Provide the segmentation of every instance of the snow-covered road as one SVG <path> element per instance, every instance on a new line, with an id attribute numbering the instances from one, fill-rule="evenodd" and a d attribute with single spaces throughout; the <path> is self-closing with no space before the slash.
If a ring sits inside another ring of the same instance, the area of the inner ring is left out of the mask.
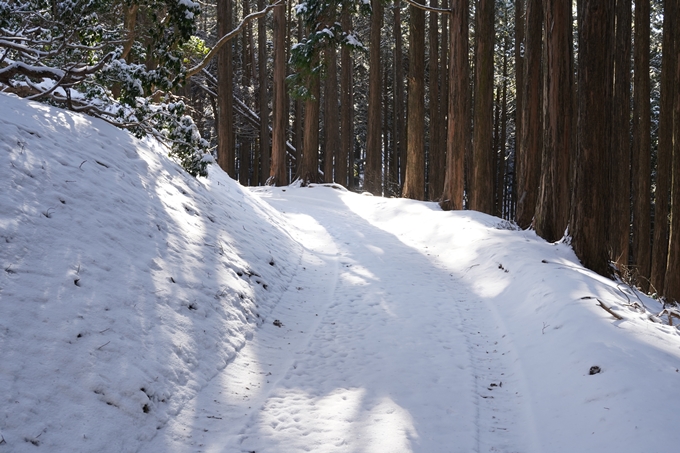
<path id="1" fill-rule="evenodd" d="M 213 165 L 208 178 L 192 178 L 166 156 L 167 151 L 152 139 L 138 140 L 104 122 L 0 93 L 0 286 L 0 453 L 62 452 L 67 453 L 317 452 L 676 453 L 680 445 L 676 411 L 680 400 L 680 332 L 669 317 L 676 309 L 619 281 L 609 280 L 582 267 L 566 239 L 552 244 L 501 219 L 474 211 L 443 212 L 435 203 L 364 196 L 333 186 L 244 188 Z"/>
<path id="2" fill-rule="evenodd" d="M 290 233 L 306 247 L 298 269 L 285 296 L 237 357 L 155 438 L 151 451 L 274 452 L 532 452 L 537 450 L 532 417 L 523 401 L 527 389 L 506 332 L 490 309 L 423 247 L 410 246 L 396 235 L 374 225 L 343 203 L 343 191 L 321 186 L 315 190 L 260 189 L 259 194 L 288 217 L 297 230 Z"/>

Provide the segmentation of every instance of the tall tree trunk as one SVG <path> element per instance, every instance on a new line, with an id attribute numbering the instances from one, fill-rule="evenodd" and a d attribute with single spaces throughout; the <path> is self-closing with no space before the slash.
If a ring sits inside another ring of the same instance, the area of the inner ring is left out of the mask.
<path id="1" fill-rule="evenodd" d="M 253 65 L 252 30 L 252 24 L 248 23 L 245 29 L 240 36 L 242 41 L 241 48 L 242 66 L 242 76 L 241 83 L 243 87 L 250 87 L 253 79 Z M 251 184 L 250 180 L 252 141 L 252 137 L 249 132 L 250 126 L 248 126 L 245 133 L 241 135 L 239 150 L 239 181 L 242 185 L 246 186 Z M 250 0 L 243 0 L 243 16 L 250 14 Z M 250 96 L 245 96 L 243 101 L 250 110 L 253 106 L 252 100 Z"/>
<path id="2" fill-rule="evenodd" d="M 520 148 L 522 125 L 522 116 L 524 112 L 523 103 L 524 93 L 526 89 L 524 81 L 525 32 L 526 27 L 525 12 L 525 6 L 526 0 L 515 0 L 515 25 L 514 29 L 515 35 L 515 47 L 514 51 L 515 61 L 515 154 L 515 162 L 518 163 L 518 152 Z M 517 173 L 517 165 L 515 165 L 515 173 Z M 515 182 L 517 179 L 515 174 Z"/>
<path id="3" fill-rule="evenodd" d="M 305 116 L 303 138 L 303 156 L 300 176 L 302 180 L 303 185 L 307 185 L 311 183 L 316 183 L 319 169 L 319 114 L 320 82 L 318 74 L 310 76 L 309 87 L 311 97 L 305 101 Z"/>
<path id="4" fill-rule="evenodd" d="M 131 62 L 129 55 L 136 38 L 136 29 L 137 15 L 140 5 L 136 3 L 131 4 L 123 3 L 123 27 L 125 30 L 125 40 L 123 44 L 123 50 L 120 58 L 125 59 L 127 63 Z"/>
<path id="5" fill-rule="evenodd" d="M 494 197 L 493 182 L 494 178 L 492 137 L 493 123 L 493 83 L 494 67 L 493 63 L 494 43 L 494 0 L 477 0 L 476 13 L 475 40 L 475 81 L 474 114 L 473 167 L 471 194 L 471 209 L 491 214 L 494 212 Z"/>
<path id="6" fill-rule="evenodd" d="M 542 53 L 542 7 L 541 0 L 527 0 L 526 9 L 526 20 L 524 66 L 523 98 L 521 103 L 523 108 L 521 120 L 521 136 L 516 158 L 517 184 L 517 201 L 516 222 L 522 228 L 528 228 L 532 223 L 536 205 L 540 180 L 540 167 L 541 163 L 543 130 L 542 121 L 542 65 L 541 61 Z"/>
<path id="7" fill-rule="evenodd" d="M 285 54 L 286 50 L 285 37 L 286 26 L 285 22 L 285 3 L 274 9 L 273 15 L 274 23 L 274 78 L 273 97 L 272 156 L 270 174 L 271 184 L 279 186 L 287 184 L 286 160 L 286 126 L 288 111 L 285 83 L 286 73 L 286 63 Z"/>
<path id="8" fill-rule="evenodd" d="M 341 143 L 340 156 L 336 163 L 336 171 L 337 179 L 344 187 L 349 187 L 348 178 L 348 161 L 349 157 L 352 152 L 353 135 L 353 114 L 354 110 L 353 103 L 352 61 L 349 49 L 344 46 L 341 51 L 341 106 L 342 110 L 341 127 Z M 342 10 L 341 23 L 343 30 L 350 30 L 352 25 L 350 14 L 347 5 Z M 350 172 L 349 177 L 353 180 L 353 168 L 349 167 Z"/>
<path id="9" fill-rule="evenodd" d="M 393 125 L 394 129 L 393 133 L 395 144 L 393 151 L 395 164 L 391 177 L 393 186 L 391 194 L 396 195 L 400 193 L 400 184 L 403 184 L 405 173 L 405 142 L 404 111 L 404 84 L 403 61 L 402 39 L 401 30 L 401 4 L 400 0 L 395 0 L 394 10 L 394 23 L 393 28 L 395 45 L 394 50 L 394 118 Z"/>
<path id="10" fill-rule="evenodd" d="M 382 74 L 380 41 L 383 12 L 382 0 L 371 0 L 372 5 L 369 53 L 369 85 L 366 154 L 366 161 L 364 177 L 364 190 L 375 195 L 382 195 L 382 158 L 381 135 L 381 72 Z"/>
<path id="11" fill-rule="evenodd" d="M 222 47 L 218 55 L 218 66 L 217 70 L 218 82 L 218 120 L 217 129 L 218 145 L 217 150 L 219 166 L 232 178 L 236 178 L 235 167 L 235 138 L 233 126 L 234 121 L 233 112 L 233 87 L 232 46 L 230 42 Z M 219 37 L 226 35 L 232 28 L 232 0 L 218 0 L 217 9 L 217 24 Z"/>
<path id="12" fill-rule="evenodd" d="M 657 293 L 662 294 L 664 289 L 668 248 L 669 226 L 668 222 L 671 181 L 671 171 L 673 151 L 673 101 L 678 81 L 674 79 L 676 60 L 676 54 L 673 31 L 677 25 L 677 0 L 664 0 L 662 63 L 659 124 L 656 180 L 654 238 L 652 255 L 651 282 Z"/>
<path id="13" fill-rule="evenodd" d="M 425 22 L 424 11 L 411 5 L 410 9 L 411 19 L 409 28 L 410 32 L 408 89 L 407 122 L 407 151 L 405 180 L 402 197 L 420 200 L 425 200 L 425 152 L 424 148 L 425 116 L 424 94 L 425 40 Z"/>
<path id="14" fill-rule="evenodd" d="M 680 82 L 680 27 L 676 26 L 672 28 L 674 32 L 674 47 L 673 51 L 675 60 L 675 89 L 673 105 L 674 114 L 673 127 L 672 185 L 671 192 L 671 214 L 668 255 L 663 296 L 669 301 L 680 301 L 680 246 L 680 90 L 678 86 Z M 674 10 L 678 11 L 679 6 L 676 0 L 669 0 L 674 2 Z"/>
<path id="15" fill-rule="evenodd" d="M 583 265 L 602 275 L 609 275 L 607 230 L 610 203 L 609 196 L 609 143 L 613 63 L 612 58 L 612 32 L 614 13 L 613 0 L 578 0 L 579 53 L 578 70 L 578 133 L 576 153 L 575 177 L 570 225 L 573 248 Z"/>
<path id="16" fill-rule="evenodd" d="M 304 102 L 299 98 L 294 101 L 293 106 L 295 117 L 294 116 L 292 136 L 293 146 L 295 149 L 295 165 L 294 174 L 298 176 L 300 175 L 302 162 L 302 150 L 304 113 Z M 302 41 L 304 34 L 304 26 L 302 18 L 297 19 L 297 34 L 298 42 Z"/>
<path id="17" fill-rule="evenodd" d="M 563 236 L 568 224 L 570 203 L 569 173 L 572 153 L 572 112 L 573 100 L 571 96 L 573 87 L 572 50 L 572 0 L 544 0 L 544 23 L 551 25 L 545 29 L 546 72 L 544 82 L 543 129 L 544 127 L 541 177 L 534 223 L 537 234 L 550 242 L 556 241 Z"/>
<path id="18" fill-rule="evenodd" d="M 616 0 L 616 34 L 614 48 L 614 75 L 611 150 L 613 163 L 612 170 L 612 214 L 610 218 L 610 245 L 612 252 L 611 258 L 619 269 L 628 265 L 630 232 L 630 217 L 631 213 L 630 198 L 631 168 L 630 170 L 631 152 L 630 130 L 631 126 L 630 95 L 631 27 L 631 0 Z"/>
<path id="19" fill-rule="evenodd" d="M 259 140 L 260 182 L 265 183 L 269 177 L 270 173 L 270 154 L 271 148 L 269 130 L 268 80 L 267 71 L 267 57 L 266 20 L 266 16 L 258 19 L 258 95 L 260 119 Z M 258 10 L 262 11 L 265 7 L 265 0 L 258 0 Z"/>
<path id="20" fill-rule="evenodd" d="M 249 80 L 254 80 L 258 74 L 254 64 L 255 60 L 255 47 L 252 22 L 247 24 L 245 31 L 243 32 L 244 38 L 244 72 L 246 72 Z M 243 17 L 245 17 L 251 13 L 250 4 L 251 0 L 243 0 Z"/>
<path id="21" fill-rule="evenodd" d="M 452 0 L 451 17 L 449 32 L 450 53 L 449 58 L 449 84 L 446 173 L 443 196 L 440 205 L 444 210 L 458 210 L 463 209 L 464 183 L 464 167 L 466 146 L 468 142 L 470 112 L 468 106 L 469 71 L 468 50 L 468 25 L 469 5 L 468 0 Z"/>
<path id="22" fill-rule="evenodd" d="M 507 90 L 508 68 L 508 60 L 507 55 L 509 44 L 509 40 L 507 36 L 504 41 L 503 66 L 502 95 L 500 102 L 500 129 L 498 161 L 497 188 L 497 206 L 496 215 L 502 218 L 504 215 L 504 206 L 506 163 L 507 120 Z"/>
<path id="23" fill-rule="evenodd" d="M 633 263 L 640 278 L 637 282 L 643 290 L 647 290 L 651 267 L 651 245 L 650 241 L 651 217 L 651 202 L 650 198 L 651 186 L 650 81 L 649 71 L 650 7 L 649 0 L 636 0 L 635 7 L 634 64 L 633 129 L 632 173 L 633 187 L 633 245 L 632 249 Z"/>
<path id="24" fill-rule="evenodd" d="M 383 143 L 382 152 L 383 160 L 382 177 L 383 193 L 388 196 L 388 176 L 390 169 L 390 151 L 394 145 L 392 140 L 391 131 L 389 127 L 390 112 L 389 108 L 390 106 L 388 89 L 389 85 L 389 70 L 387 64 L 383 65 L 382 96 L 382 129 Z M 389 61 L 388 49 L 382 49 L 382 58 L 385 62 Z"/>
<path id="25" fill-rule="evenodd" d="M 324 181 L 329 183 L 335 180 L 333 175 L 334 165 L 334 161 L 339 158 L 340 137 L 339 106 L 337 76 L 337 56 L 335 48 L 326 50 L 327 76 L 325 81 L 324 114 L 324 119 L 325 123 L 324 128 L 325 133 L 324 142 Z"/>
<path id="26" fill-rule="evenodd" d="M 429 18 L 429 96 L 430 136 L 428 170 L 428 198 L 431 200 L 439 200 L 443 190 L 443 173 L 444 167 L 443 163 L 445 159 L 444 144 L 440 142 L 443 115 L 440 115 L 439 70 L 439 29 L 438 24 L 439 14 L 430 12 Z M 439 8 L 438 0 L 430 0 L 430 6 L 434 8 Z"/>
<path id="27" fill-rule="evenodd" d="M 440 68 L 439 72 L 440 80 L 440 92 L 439 111 L 440 116 L 439 139 L 439 146 L 441 150 L 437 155 L 437 160 L 434 164 L 439 167 L 437 189 L 436 200 L 441 201 L 444 190 L 444 184 L 446 177 L 446 161 L 447 139 L 448 111 L 449 89 L 449 43 L 449 23 L 450 15 L 446 14 L 441 15 L 441 35 Z M 450 9 L 448 0 L 441 0 L 441 9 Z"/>
<path id="28" fill-rule="evenodd" d="M 495 87 L 495 99 L 493 105 L 494 116 L 493 117 L 493 141 L 492 145 L 494 176 L 493 182 L 494 200 L 494 208 L 493 215 L 499 216 L 498 211 L 498 205 L 497 201 L 498 189 L 500 187 L 499 180 L 498 170 L 500 142 L 500 127 L 501 105 L 501 95 L 502 87 L 501 89 L 502 82 L 501 85 Z"/>

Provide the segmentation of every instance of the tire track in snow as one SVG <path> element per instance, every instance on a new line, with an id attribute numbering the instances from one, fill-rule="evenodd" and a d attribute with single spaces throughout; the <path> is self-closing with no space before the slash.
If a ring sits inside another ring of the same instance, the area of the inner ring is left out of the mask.
<path id="1" fill-rule="evenodd" d="M 476 426 L 477 430 L 477 452 L 482 453 L 490 452 L 515 453 L 525 453 L 539 451 L 536 447 L 536 436 L 532 417 L 527 408 L 527 403 L 524 399 L 525 388 L 524 379 L 515 354 L 502 324 L 486 303 L 470 296 L 459 299 L 462 327 L 470 355 L 471 366 L 474 374 L 477 402 Z"/>

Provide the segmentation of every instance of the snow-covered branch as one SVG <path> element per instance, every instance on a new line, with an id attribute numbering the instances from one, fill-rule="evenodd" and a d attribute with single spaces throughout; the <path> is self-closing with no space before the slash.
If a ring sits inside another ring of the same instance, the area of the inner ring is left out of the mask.
<path id="1" fill-rule="evenodd" d="M 7 85 L 11 85 L 11 81 L 15 76 L 20 75 L 35 79 L 40 79 L 45 78 L 57 81 L 62 85 L 71 85 L 82 81 L 88 76 L 100 71 L 113 57 L 113 53 L 109 53 L 95 65 L 81 65 L 66 69 L 62 69 L 45 66 L 30 65 L 22 62 L 12 62 L 0 70 L 0 83 Z"/>

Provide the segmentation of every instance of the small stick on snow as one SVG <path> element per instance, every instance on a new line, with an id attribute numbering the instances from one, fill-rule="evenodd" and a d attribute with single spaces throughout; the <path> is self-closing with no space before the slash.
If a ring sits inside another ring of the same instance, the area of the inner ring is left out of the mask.
<path id="1" fill-rule="evenodd" d="M 99 347 L 95 349 L 100 350 L 102 349 L 102 348 L 110 343 L 110 341 L 107 342 Z"/>
<path id="2" fill-rule="evenodd" d="M 620 315 L 614 312 L 613 312 L 611 308 L 606 306 L 601 300 L 597 299 L 598 301 L 598 305 L 613 316 L 618 320 L 623 320 L 624 318 Z"/>
<path id="3" fill-rule="evenodd" d="M 674 317 L 680 320 L 680 315 L 679 315 L 675 312 L 669 312 L 668 319 L 669 317 L 669 323 L 672 327 L 672 318 Z"/>
<path id="4" fill-rule="evenodd" d="M 631 304 L 631 300 L 627 293 L 622 289 L 620 284 L 617 283 L 617 289 L 625 296 L 628 301 L 629 304 Z"/>
<path id="5" fill-rule="evenodd" d="M 674 326 L 673 323 L 673 317 L 674 317 L 680 320 L 680 314 L 673 310 L 668 309 L 664 309 L 658 316 L 661 317 L 659 316 L 667 315 L 668 319 L 668 325 L 670 326 Z"/>

